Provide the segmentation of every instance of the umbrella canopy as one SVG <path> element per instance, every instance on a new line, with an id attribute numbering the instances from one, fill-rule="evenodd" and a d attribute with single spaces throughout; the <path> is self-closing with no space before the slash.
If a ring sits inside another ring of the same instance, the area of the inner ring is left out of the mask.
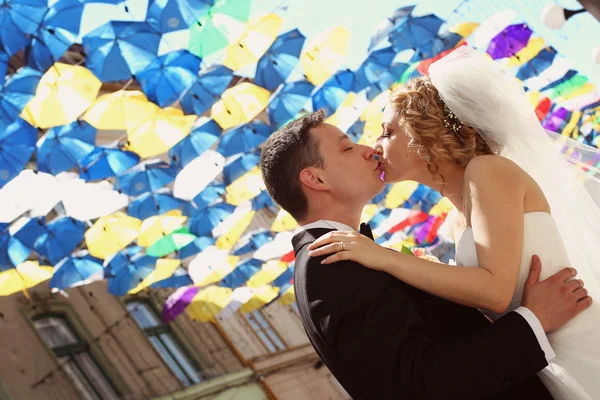
<path id="1" fill-rule="evenodd" d="M 247 82 L 243 82 L 232 87 L 223 92 L 221 98 L 211 109 L 211 117 L 220 125 L 222 129 L 226 129 L 249 122 L 254 118 L 263 110 L 266 108 L 270 94 L 268 90 Z"/>
<path id="2" fill-rule="evenodd" d="M 24 120 L 20 118 L 0 131 L 0 147 L 3 151 L 0 151 L 0 188 L 19 174 L 23 169 L 31 157 L 35 149 L 35 143 L 37 139 L 37 130 Z"/>
<path id="3" fill-rule="evenodd" d="M 287 83 L 281 86 L 273 95 L 267 108 L 270 122 L 275 127 L 282 127 L 292 120 L 296 118 L 299 113 L 303 110 L 308 103 L 312 92 L 314 89 L 314 84 L 304 80 L 291 83 Z"/>
<path id="4" fill-rule="evenodd" d="M 222 200 L 224 196 L 226 189 L 224 184 L 216 183 L 211 183 L 186 204 L 184 206 L 182 210 L 184 215 L 189 216 L 193 215 L 196 211 L 205 209 L 206 208 L 220 199 Z"/>
<path id="5" fill-rule="evenodd" d="M 214 0 L 156 0 L 149 3 L 146 19 L 148 24 L 161 33 L 166 33 L 186 29 L 206 14 L 214 3 Z"/>
<path id="6" fill-rule="evenodd" d="M 85 238 L 88 249 L 91 255 L 100 259 L 106 259 L 128 246 L 132 242 L 137 239 L 140 233 L 141 221 L 127 215 L 122 212 L 119 212 L 99 218 L 94 224 L 85 234 Z"/>
<path id="7" fill-rule="evenodd" d="M 24 262 L 28 258 L 31 253 L 31 250 L 16 238 L 11 235 L 7 228 L 9 224 L 1 223 L 0 227 L 2 230 L 0 233 L 0 271 L 8 270 Z"/>
<path id="8" fill-rule="evenodd" d="M 233 42 L 243 34 L 245 26 L 245 21 L 247 21 L 250 13 L 251 0 L 216 0 L 214 6 L 202 17 L 190 26 L 190 32 L 189 51 L 203 58 L 225 48 L 229 43 Z"/>
<path id="9" fill-rule="evenodd" d="M 54 3 L 48 10 L 44 16 L 38 29 L 34 34 L 30 46 L 27 50 L 27 64 L 41 71 L 45 71 L 61 58 L 69 48 L 72 45 L 76 42 L 79 35 L 81 20 L 85 4 L 78 0 L 62 0 Z"/>
<path id="10" fill-rule="evenodd" d="M 520 67 L 517 73 L 516 77 L 521 80 L 525 80 L 533 77 L 538 75 L 548 69 L 552 64 L 557 54 L 556 50 L 554 50 L 551 46 L 542 50 L 532 59 L 528 61 Z"/>
<path id="11" fill-rule="evenodd" d="M 92 103 L 96 98 L 102 83 L 88 70 L 84 67 L 59 63 L 55 63 L 53 67 L 44 74 L 39 82 L 35 95 L 22 111 L 21 116 L 31 124 L 42 129 L 68 124 L 76 120 Z"/>
<path id="12" fill-rule="evenodd" d="M 225 203 L 219 203 L 202 210 L 200 210 L 190 218 L 188 225 L 191 232 L 197 236 L 205 236 L 212 235 L 213 229 L 224 221 L 234 212 L 235 208 L 233 205 Z"/>
<path id="13" fill-rule="evenodd" d="M 198 286 L 190 286 L 186 287 L 182 287 L 174 292 L 166 299 L 161 316 L 162 321 L 166 323 L 171 322 L 186 309 L 193 300 L 200 289 Z"/>
<path id="14" fill-rule="evenodd" d="M 125 295 L 130 290 L 138 286 L 149 275 L 154 271 L 157 262 L 157 258 L 143 253 L 142 247 L 130 247 L 118 252 L 108 261 L 104 270 L 104 276 L 108 281 L 108 291 L 113 294 L 119 296 Z"/>
<path id="15" fill-rule="evenodd" d="M 0 86 L 0 127 L 7 125 L 15 121 L 27 104 L 35 95 L 37 87 L 42 77 L 42 73 L 28 67 L 23 67 L 9 77 L 4 86 Z"/>
<path id="16" fill-rule="evenodd" d="M 166 235 L 180 228 L 185 224 L 187 217 L 181 215 L 181 212 L 177 210 L 172 210 L 164 214 L 148 218 L 143 221 L 140 230 L 140 234 L 137 242 L 140 246 L 149 247 Z"/>
<path id="17" fill-rule="evenodd" d="M 150 160 L 138 164 L 118 176 L 115 185 L 115 189 L 130 196 L 137 196 L 150 191 L 156 191 L 172 182 L 180 170 L 176 167 L 172 166 L 167 163 L 160 160 Z"/>
<path id="18" fill-rule="evenodd" d="M 186 90 L 192 86 L 197 79 L 201 63 L 201 59 L 185 50 L 172 52 L 154 59 L 143 72 L 139 73 L 136 77 L 140 84 L 144 92 L 150 100 L 155 102 L 161 107 L 166 107 L 176 102 Z"/>
<path id="19" fill-rule="evenodd" d="M 84 121 L 78 120 L 70 124 L 63 126 L 49 129 L 43 137 L 37 142 L 37 163 L 39 171 L 50 173 L 55 175 L 61 172 L 67 171 L 77 166 L 95 149 L 96 129 Z"/>
<path id="20" fill-rule="evenodd" d="M 299 61 L 301 51 L 305 41 L 305 37 L 296 28 L 277 37 L 273 43 L 265 53 L 258 61 L 255 76 L 255 83 L 271 91 L 275 90 L 279 85 L 285 82 L 297 65 Z"/>
<path id="21" fill-rule="evenodd" d="M 308 81 L 318 86 L 324 83 L 333 73 L 339 69 L 347 53 L 350 34 L 344 27 L 337 25 L 316 36 L 300 56 L 300 60 L 303 66 L 305 75 Z"/>
<path id="22" fill-rule="evenodd" d="M 131 200 L 127 207 L 127 211 L 129 215 L 139 219 L 145 219 L 155 215 L 159 215 L 178 208 L 182 207 L 185 201 L 174 197 L 170 189 L 164 188 L 154 192 L 147 192 Z"/>
<path id="23" fill-rule="evenodd" d="M 154 270 L 148 275 L 134 288 L 128 291 L 129 294 L 134 294 L 148 287 L 158 283 L 162 285 L 179 285 L 174 287 L 184 286 L 171 279 L 170 283 L 164 282 L 172 277 L 181 264 L 180 260 L 172 259 L 166 259 L 162 258 L 157 260 Z M 185 285 L 192 284 L 191 279 L 185 270 L 180 269 L 180 275 L 184 275 L 184 278 L 179 278 L 179 281 L 183 281 Z"/>
<path id="24" fill-rule="evenodd" d="M 283 23 L 283 19 L 276 14 L 271 13 L 250 21 L 246 29 L 239 39 L 227 47 L 223 64 L 234 71 L 257 62 L 262 55 L 264 54 L 274 41 Z"/>
<path id="25" fill-rule="evenodd" d="M 26 261 L 16 267 L 0 272 L 0 296 L 8 296 L 18 292 L 23 291 L 51 278 L 53 273 L 53 267 L 49 266 L 40 266 L 38 262 L 34 261 Z"/>
<path id="26" fill-rule="evenodd" d="M 176 230 L 162 237 L 148 248 L 146 249 L 147 254 L 157 257 L 162 257 L 179 250 L 191 243 L 197 238 L 194 234 L 190 233 L 189 229 L 185 227 Z"/>
<path id="27" fill-rule="evenodd" d="M 150 118 L 156 113 L 156 105 L 148 101 L 147 97 L 141 91 L 130 91 L 120 90 L 115 92 L 106 94 L 99 96 L 83 115 L 82 119 L 98 129 L 111 130 L 125 130 L 134 128 Z"/>
<path id="28" fill-rule="evenodd" d="M 261 270 L 261 266 L 263 265 L 263 261 L 261 260 L 251 258 L 242 262 L 235 267 L 235 269 L 222 279 L 219 285 L 223 287 L 227 287 L 233 289 L 243 285 L 253 276 Z"/>
<path id="29" fill-rule="evenodd" d="M 196 294 L 191 302 L 186 309 L 189 315 L 192 319 L 204 322 L 214 320 L 217 315 L 224 309 L 231 300 L 232 289 L 216 286 L 210 286 L 201 290 Z"/>
<path id="30" fill-rule="evenodd" d="M 260 160 L 260 155 L 255 153 L 245 153 L 229 159 L 228 162 L 223 169 L 223 181 L 226 185 L 230 185 L 236 180 L 244 175 L 257 166 Z"/>
<path id="31" fill-rule="evenodd" d="M 137 154 L 117 148 L 97 147 L 90 153 L 79 163 L 80 177 L 85 180 L 98 180 L 116 176 L 122 173 L 137 164 L 139 157 Z"/>
<path id="32" fill-rule="evenodd" d="M 110 21 L 85 35 L 82 41 L 86 56 L 86 66 L 103 82 L 127 80 L 143 71 L 156 58 L 161 38 L 160 34 L 144 22 L 124 22 Z"/>
<path id="33" fill-rule="evenodd" d="M 386 38 L 394 28 L 398 22 L 402 20 L 411 14 L 415 6 L 411 5 L 412 6 L 407 6 L 396 9 L 392 15 L 382 20 L 377 26 L 371 36 L 370 42 L 368 47 L 368 51 L 371 52 L 380 42 Z"/>
<path id="34" fill-rule="evenodd" d="M 48 3 L 44 0 L 12 0 L 5 1 L 0 9 L 0 25 L 2 28 L 0 31 L 0 47 L 10 56 L 16 53 L 30 43 L 30 36 L 36 32 L 48 9 Z"/>
<path id="35" fill-rule="evenodd" d="M 192 285 L 193 281 L 185 269 L 181 268 L 177 268 L 169 277 L 162 279 L 152 283 L 150 287 L 158 289 L 163 288 L 179 288 L 185 286 Z M 169 259 L 160 259 L 157 263 L 157 269 L 154 271 L 159 270 L 159 266 L 163 264 L 163 261 L 172 261 Z M 163 268 L 167 268 L 168 264 L 167 265 Z M 151 274 L 148 278 L 154 274 Z"/>
<path id="36" fill-rule="evenodd" d="M 532 34 L 531 29 L 525 24 L 515 24 L 507 27 L 499 33 L 491 40 L 486 52 L 494 59 L 494 60 L 513 56 L 526 46 Z"/>
<path id="37" fill-rule="evenodd" d="M 40 235 L 36 241 L 34 247 L 36 252 L 41 256 L 50 261 L 51 265 L 55 265 L 61 260 L 72 253 L 79 245 L 84 238 L 84 234 L 86 226 L 84 222 L 68 217 L 62 217 L 52 221 L 45 226 L 45 232 Z"/>
<path id="38" fill-rule="evenodd" d="M 325 109 L 327 115 L 330 115 L 334 113 L 342 103 L 354 85 L 354 73 L 350 70 L 344 70 L 337 73 L 327 80 L 312 96 L 312 105 L 314 110 L 317 110 L 321 108 Z"/>
<path id="39" fill-rule="evenodd" d="M 92 256 L 86 251 L 82 251 L 65 258 L 56 265 L 54 269 L 54 273 L 50 281 L 50 288 L 55 289 L 65 289 L 72 287 L 86 284 L 92 281 L 102 279 L 103 273 L 102 261 Z"/>
<path id="40" fill-rule="evenodd" d="M 178 198 L 186 200 L 190 200 L 194 198 L 201 192 L 222 172 L 225 161 L 224 157 L 220 154 L 211 150 L 207 150 L 202 155 L 191 162 L 179 173 L 175 180 L 173 188 L 174 194 Z"/>
<path id="41" fill-rule="evenodd" d="M 417 48 L 424 45 L 432 40 L 437 35 L 440 28 L 444 21 L 433 14 L 429 14 L 423 16 L 415 17 L 411 15 L 407 15 L 398 20 L 394 28 L 389 35 L 389 40 L 392 45 L 393 49 L 397 52 L 411 48 Z"/>
<path id="42" fill-rule="evenodd" d="M 220 99 L 222 93 L 226 90 L 233 78 L 233 72 L 227 67 L 220 65 L 213 65 L 211 67 L 201 70 L 192 84 L 186 88 L 182 95 L 180 104 L 186 114 L 193 114 L 202 115 L 215 103 Z"/>
<path id="43" fill-rule="evenodd" d="M 357 70 L 355 75 L 353 91 L 358 92 L 379 81 L 382 77 L 389 69 L 397 53 L 391 46 L 374 51 L 369 55 Z"/>
<path id="44" fill-rule="evenodd" d="M 256 148 L 266 140 L 272 132 L 271 127 L 263 122 L 258 120 L 256 120 L 238 127 L 224 134 L 221 139 L 217 148 L 217 151 L 224 156 L 227 157 L 244 152 L 248 152 Z"/>
<path id="45" fill-rule="evenodd" d="M 169 156 L 173 165 L 183 168 L 201 155 L 210 148 L 217 142 L 221 133 L 221 127 L 212 119 L 205 119 L 195 127 L 192 132 L 169 150 Z"/>

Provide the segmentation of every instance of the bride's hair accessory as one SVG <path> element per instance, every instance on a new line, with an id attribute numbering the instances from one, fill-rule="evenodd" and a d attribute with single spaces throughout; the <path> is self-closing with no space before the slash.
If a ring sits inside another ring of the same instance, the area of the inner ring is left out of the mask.
<path id="1" fill-rule="evenodd" d="M 452 130 L 456 135 L 462 127 L 462 123 L 460 120 L 452 111 L 447 105 L 438 93 L 438 99 L 443 107 L 443 112 L 445 117 L 443 122 L 445 127 Z"/>

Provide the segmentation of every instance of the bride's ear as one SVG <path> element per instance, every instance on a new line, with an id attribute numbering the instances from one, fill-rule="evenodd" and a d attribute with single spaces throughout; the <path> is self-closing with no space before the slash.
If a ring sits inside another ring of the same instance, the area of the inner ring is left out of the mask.
<path id="1" fill-rule="evenodd" d="M 329 187 L 325 182 L 324 178 L 322 177 L 319 169 L 313 168 L 304 168 L 300 173 L 300 182 L 304 185 L 314 190 L 325 190 Z"/>

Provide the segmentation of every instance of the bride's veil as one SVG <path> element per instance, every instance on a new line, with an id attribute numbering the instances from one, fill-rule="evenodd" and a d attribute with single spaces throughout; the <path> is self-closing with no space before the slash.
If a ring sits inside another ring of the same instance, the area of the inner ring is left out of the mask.
<path id="1" fill-rule="evenodd" d="M 524 169 L 540 186 L 550 204 L 552 214 L 559 229 L 572 266 L 577 269 L 579 278 L 583 279 L 590 295 L 595 299 L 600 300 L 600 198 L 600 171 L 591 165 L 600 162 L 599 150 L 544 129 L 540 123 L 518 80 L 505 72 L 498 63 L 493 62 L 490 58 L 467 46 L 461 46 L 451 53 L 431 65 L 429 71 L 432 82 L 451 111 L 465 124 L 474 127 L 496 153 L 511 159 Z M 542 279 L 547 278 L 542 265 Z"/>

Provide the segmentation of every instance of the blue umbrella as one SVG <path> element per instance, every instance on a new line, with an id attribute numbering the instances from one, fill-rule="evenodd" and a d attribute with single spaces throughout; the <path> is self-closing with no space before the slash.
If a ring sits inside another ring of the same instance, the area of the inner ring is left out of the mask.
<path id="1" fill-rule="evenodd" d="M 560 78 L 548 84 L 540 89 L 538 91 L 543 92 L 554 88 L 557 87 L 563 83 L 578 75 L 580 73 L 576 70 L 569 69 L 561 78 Z"/>
<path id="2" fill-rule="evenodd" d="M 101 279 L 103 271 L 102 261 L 92 256 L 86 251 L 81 251 L 73 255 L 65 258 L 58 263 L 55 267 L 53 277 L 51 278 L 49 286 L 54 289 L 63 289 L 84 284 L 91 280 Z"/>
<path id="3" fill-rule="evenodd" d="M 218 146 L 217 151 L 226 157 L 244 152 L 248 152 L 256 148 L 268 138 L 272 132 L 271 126 L 259 120 L 255 120 L 251 122 L 237 127 L 224 134 L 221 139 Z"/>
<path id="4" fill-rule="evenodd" d="M 276 127 L 280 127 L 292 120 L 304 109 L 307 104 L 315 85 L 305 80 L 290 83 L 286 83 L 279 87 L 269 102 L 267 109 L 271 124 Z"/>
<path id="5" fill-rule="evenodd" d="M 124 249 L 115 254 L 107 263 L 104 269 L 104 276 L 108 282 L 108 291 L 113 294 L 119 296 L 123 296 L 130 290 L 134 288 L 148 276 L 156 267 L 157 258 L 144 253 L 142 247 L 137 246 Z"/>
<path id="6" fill-rule="evenodd" d="M 136 165 L 139 160 L 139 156 L 132 152 L 115 148 L 97 147 L 79 163 L 80 177 L 86 181 L 95 180 L 99 180 L 115 176 Z"/>
<path id="7" fill-rule="evenodd" d="M 5 85 L 0 88 L 0 128 L 4 125 L 8 125 L 17 119 L 26 105 L 35 95 L 39 83 L 43 73 L 27 67 L 23 67 L 9 77 Z"/>
<path id="8" fill-rule="evenodd" d="M 215 244 L 216 240 L 215 238 L 206 236 L 202 236 L 197 238 L 192 242 L 187 245 L 178 251 L 179 258 L 184 259 L 193 256 L 202 252 L 206 248 Z"/>
<path id="9" fill-rule="evenodd" d="M 389 40 L 392 45 L 393 49 L 397 52 L 411 48 L 417 48 L 424 45 L 433 39 L 437 35 L 440 28 L 444 21 L 431 13 L 425 16 L 415 17 L 408 15 L 400 19 L 389 35 Z"/>
<path id="10" fill-rule="evenodd" d="M 165 188 L 157 190 L 156 192 L 147 192 L 137 197 L 130 202 L 127 209 L 129 215 L 142 220 L 153 216 L 163 214 L 171 210 L 180 208 L 185 202 L 182 200 L 174 197 L 170 189 Z"/>
<path id="11" fill-rule="evenodd" d="M 27 58 L 27 64 L 41 71 L 45 71 L 63 56 L 70 46 L 75 43 L 79 35 L 81 19 L 85 4 L 77 0 L 60 0 L 50 7 L 43 19 L 39 28 L 35 34 L 31 43 L 26 52 Z"/>
<path id="12" fill-rule="evenodd" d="M 0 86 L 3 86 L 5 82 L 6 77 L 8 68 L 8 64 L 10 56 L 0 48 Z"/>
<path id="13" fill-rule="evenodd" d="M 202 70 L 198 74 L 194 83 L 184 91 L 181 101 L 181 106 L 185 114 L 192 114 L 201 115 L 220 99 L 221 94 L 227 89 L 233 78 L 233 71 L 222 65 L 216 65 Z"/>
<path id="14" fill-rule="evenodd" d="M 110 21 L 84 36 L 82 42 L 86 56 L 86 66 L 103 82 L 127 80 L 143 71 L 156 57 L 161 39 L 161 35 L 144 22 L 122 22 Z"/>
<path id="15" fill-rule="evenodd" d="M 223 173 L 223 180 L 225 185 L 229 185 L 234 181 L 252 169 L 257 166 L 260 160 L 260 154 L 254 153 L 246 153 L 238 156 L 228 160 L 228 163 L 224 166 Z"/>
<path id="16" fill-rule="evenodd" d="M 265 208 L 274 208 L 276 207 L 274 202 L 270 196 L 267 191 L 263 190 L 263 191 L 251 200 L 252 209 L 256 211 Z"/>
<path id="17" fill-rule="evenodd" d="M 359 92 L 380 80 L 389 69 L 393 61 L 397 54 L 395 50 L 390 46 L 370 53 L 369 55 L 357 70 L 355 76 L 353 91 Z"/>
<path id="18" fill-rule="evenodd" d="M 214 5 L 214 0 L 151 0 L 148 9 L 146 20 L 152 27 L 162 33 L 166 33 L 179 30 L 186 29 L 206 14 L 210 7 Z"/>
<path id="19" fill-rule="evenodd" d="M 0 8 L 0 38 L 0 48 L 4 50 L 8 55 L 13 55 L 29 44 L 31 39 L 28 35 L 34 34 L 37 30 L 48 9 L 48 4 L 46 0 L 5 0 Z"/>
<path id="20" fill-rule="evenodd" d="M 449 32 L 440 35 L 436 35 L 432 40 L 422 45 L 417 46 L 414 54 L 410 61 L 413 62 L 429 58 L 432 58 L 440 53 L 453 48 L 464 38 L 456 33 Z"/>
<path id="21" fill-rule="evenodd" d="M 64 217 L 53 220 L 45 226 L 46 232 L 39 237 L 35 244 L 35 249 L 38 254 L 49 260 L 52 265 L 56 265 L 61 260 L 72 253 L 84 239 L 84 235 L 86 230 L 86 225 L 81 221 L 68 217 Z"/>
<path id="22" fill-rule="evenodd" d="M 180 98 L 183 92 L 190 88 L 197 78 L 201 63 L 201 59 L 186 50 L 179 50 L 159 57 L 152 61 L 145 70 L 140 73 L 136 77 L 148 99 L 163 107 L 169 106 Z"/>
<path id="23" fill-rule="evenodd" d="M 13 236 L 25 246 L 33 250 L 37 241 L 47 230 L 46 227 L 46 221 L 45 217 L 24 217 L 16 222 L 11 229 L 16 229 Z"/>
<path id="24" fill-rule="evenodd" d="M 163 288 L 177 288 L 185 286 L 192 285 L 193 281 L 185 269 L 181 268 L 177 268 L 171 277 L 153 283 L 150 287 L 158 289 Z"/>
<path id="25" fill-rule="evenodd" d="M 294 266 L 292 265 L 274 280 L 270 285 L 280 288 L 280 295 L 284 293 L 292 284 L 292 281 L 294 277 Z"/>
<path id="26" fill-rule="evenodd" d="M 275 90 L 280 84 L 284 83 L 298 64 L 301 51 L 305 41 L 305 38 L 298 29 L 294 29 L 279 36 L 265 53 L 258 61 L 255 76 L 255 83 L 271 91 Z"/>
<path id="27" fill-rule="evenodd" d="M 402 7 L 395 10 L 393 14 L 389 17 L 381 21 L 376 28 L 371 37 L 368 49 L 369 52 L 378 44 L 385 38 L 386 38 L 400 20 L 410 15 L 413 10 L 415 6 L 411 4 L 411 6 Z"/>
<path id="28" fill-rule="evenodd" d="M 222 198 L 225 193 L 226 189 L 224 184 L 215 183 L 211 183 L 204 189 L 199 193 L 190 201 L 185 204 L 182 209 L 183 215 L 190 216 L 195 214 L 198 210 L 202 210 L 208 207 L 212 204 L 218 199 L 222 199 Z"/>
<path id="29" fill-rule="evenodd" d="M 334 113 L 344 100 L 352 89 L 354 82 L 354 73 L 350 70 L 345 70 L 343 71 L 339 71 L 326 81 L 312 96 L 312 104 L 314 111 L 324 107 L 327 114 L 330 115 Z"/>
<path id="30" fill-rule="evenodd" d="M 271 231 L 266 229 L 255 231 L 242 237 L 238 242 L 238 243 L 232 250 L 232 254 L 236 256 L 240 256 L 257 250 L 264 245 L 273 240 L 274 235 Z"/>
<path id="31" fill-rule="evenodd" d="M 21 172 L 31 157 L 36 147 L 37 135 L 37 130 L 23 119 L 20 118 L 0 131 L 0 188 L 2 187 Z"/>
<path id="32" fill-rule="evenodd" d="M 535 57 L 524 64 L 520 67 L 517 73 L 516 77 L 521 80 L 525 80 L 537 76 L 551 66 L 557 54 L 556 50 L 552 47 L 548 47 L 540 51 Z"/>
<path id="33" fill-rule="evenodd" d="M 375 82 L 370 86 L 366 90 L 367 100 L 371 101 L 381 93 L 386 90 L 390 88 L 393 84 L 399 81 L 404 73 L 410 66 L 410 64 L 398 63 L 391 66 L 389 70 L 382 74 L 379 80 Z"/>
<path id="34" fill-rule="evenodd" d="M 12 236 L 8 230 L 8 224 L 4 223 L 0 223 L 0 272 L 11 269 L 27 260 L 27 259 L 31 253 L 31 249 L 26 246 L 16 238 Z"/>
<path id="35" fill-rule="evenodd" d="M 213 144 L 217 142 L 222 131 L 217 122 L 212 119 L 208 119 L 204 123 L 193 129 L 191 133 L 179 142 L 169 150 L 169 156 L 173 165 L 180 167 L 184 167 L 203 153 L 210 148 Z"/>
<path id="36" fill-rule="evenodd" d="M 150 191 L 155 191 L 174 181 L 179 169 L 159 160 L 150 160 L 136 165 L 122 174 L 118 176 L 115 185 L 115 189 L 130 196 L 137 196 Z"/>
<path id="37" fill-rule="evenodd" d="M 243 285 L 258 272 L 260 271 L 264 261 L 252 258 L 244 261 L 240 263 L 228 274 L 220 280 L 219 286 L 226 287 L 233 289 Z"/>
<path id="38" fill-rule="evenodd" d="M 348 129 L 346 133 L 351 138 L 353 142 L 357 143 L 363 135 L 366 122 L 359 119 L 357 119 Z"/>
<path id="39" fill-rule="evenodd" d="M 191 233 L 195 234 L 197 236 L 208 236 L 212 234 L 212 230 L 229 216 L 232 214 L 235 209 L 233 205 L 225 203 L 219 203 L 215 205 L 199 211 L 190 218 L 188 225 Z"/>
<path id="40" fill-rule="evenodd" d="M 37 164 L 40 171 L 55 175 L 61 172 L 67 171 L 77 166 L 87 156 L 95 149 L 96 129 L 85 121 L 78 120 L 70 124 L 64 126 L 52 128 L 48 130 L 38 143 L 37 158 Z"/>

